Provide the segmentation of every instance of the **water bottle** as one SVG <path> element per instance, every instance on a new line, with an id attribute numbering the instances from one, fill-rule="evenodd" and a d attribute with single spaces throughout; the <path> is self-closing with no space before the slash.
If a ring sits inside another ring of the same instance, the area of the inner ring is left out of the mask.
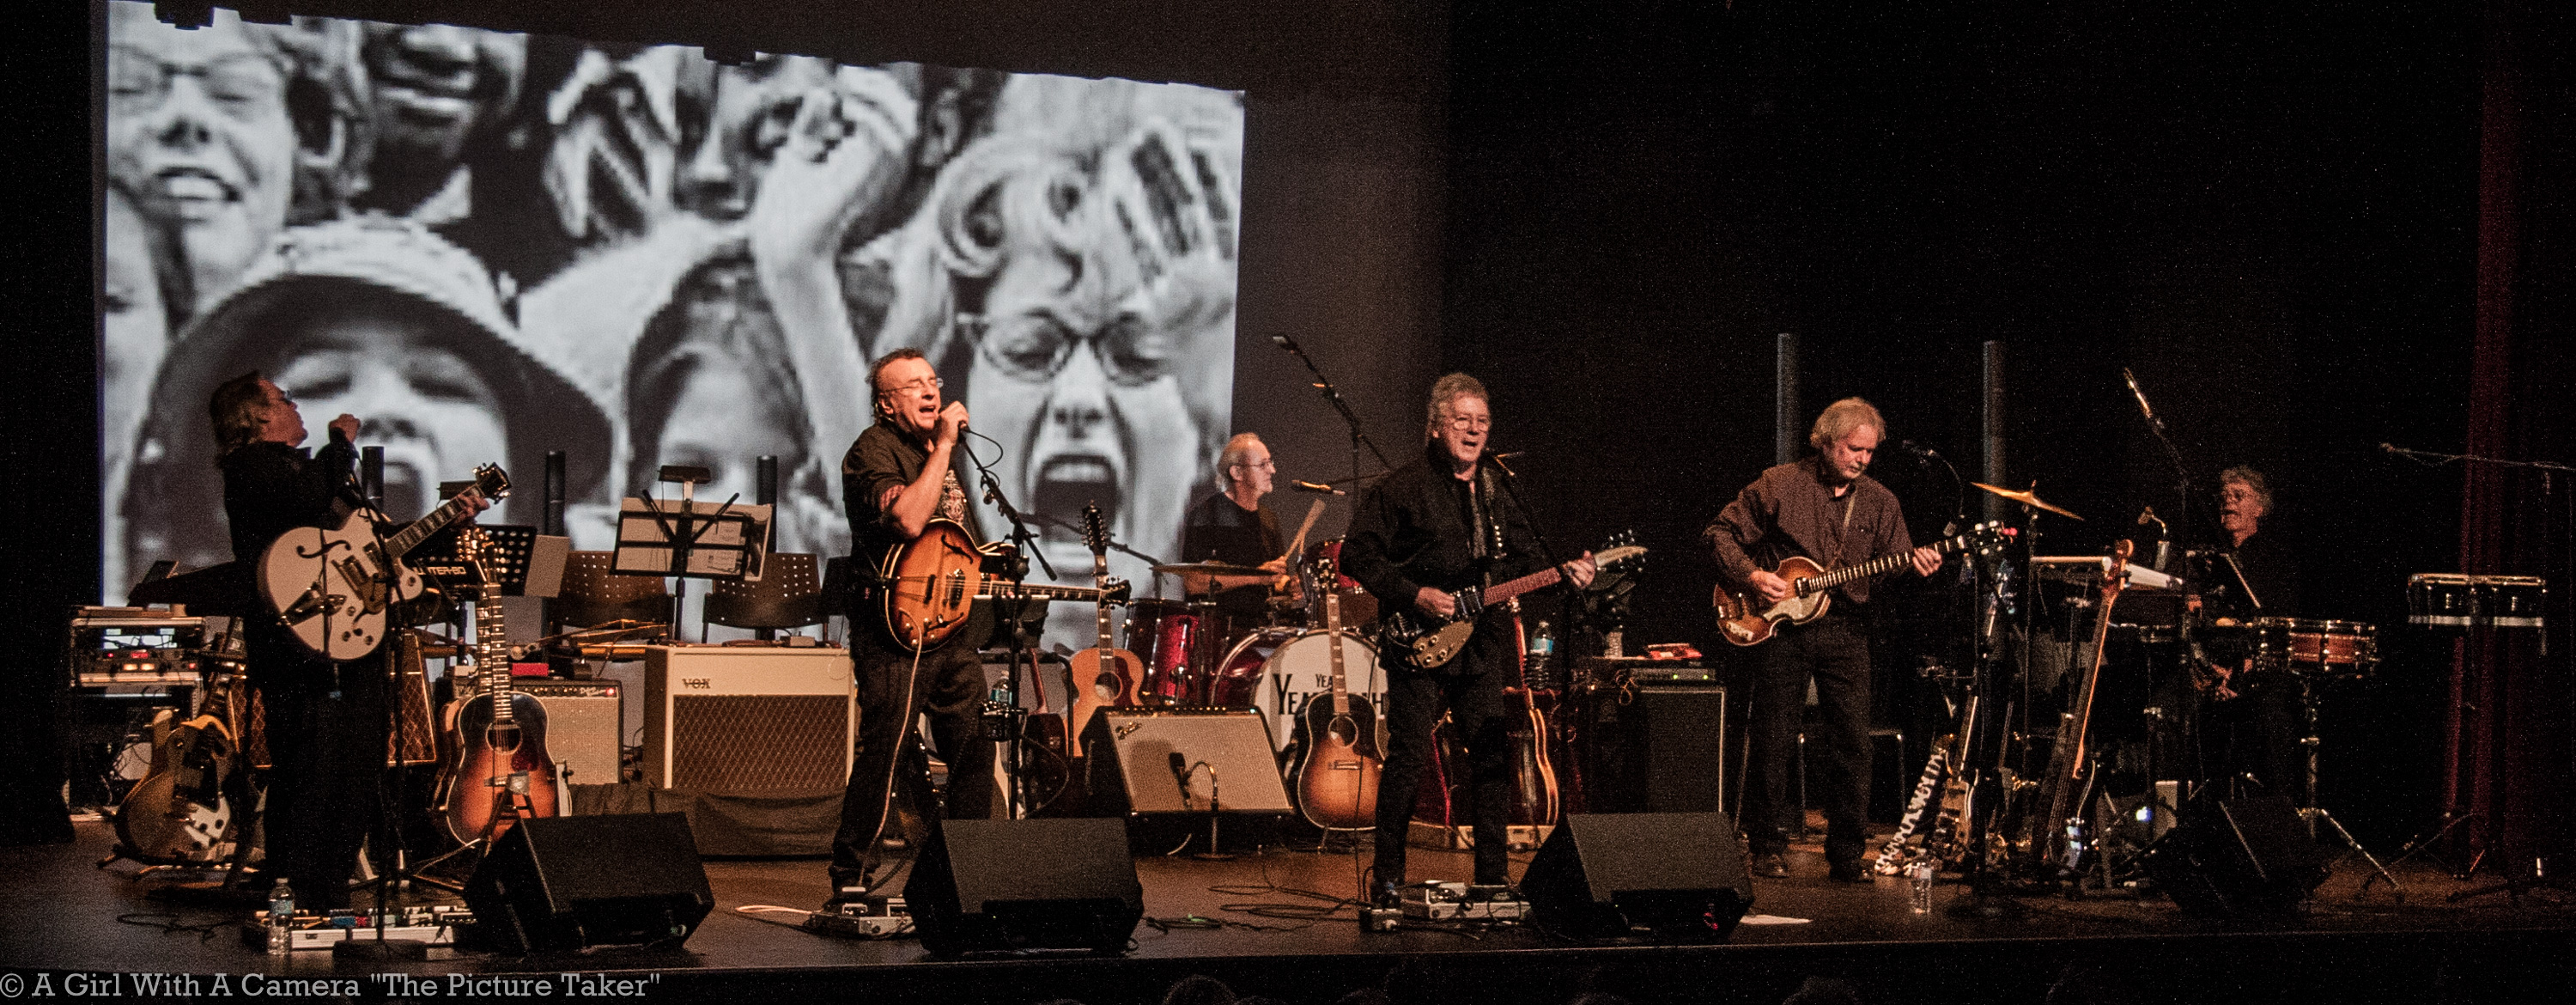
<path id="1" fill-rule="evenodd" d="M 1911 888 L 1911 898 L 1910 907 L 1913 914 L 1928 914 L 1932 911 L 1933 891 L 1938 868 L 1930 855 L 1921 855 L 1912 860 L 1907 870 Z"/>
<path id="2" fill-rule="evenodd" d="M 1533 687 L 1551 687 L 1554 681 L 1550 659 L 1555 647 L 1551 624 L 1542 618 L 1530 633 L 1525 656 L 1527 683 Z"/>
<path id="3" fill-rule="evenodd" d="M 267 953 L 274 958 L 286 958 L 292 950 L 292 919 L 295 911 L 294 898 L 289 882 L 281 876 L 273 885 L 269 905 L 267 932 Z"/>

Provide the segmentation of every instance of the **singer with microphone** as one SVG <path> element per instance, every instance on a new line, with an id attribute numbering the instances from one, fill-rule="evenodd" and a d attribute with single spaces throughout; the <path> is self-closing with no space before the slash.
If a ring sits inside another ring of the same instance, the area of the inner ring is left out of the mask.
<path id="1" fill-rule="evenodd" d="M 1822 722 L 1809 749 L 1833 770 L 1808 772 L 1828 821 L 1825 849 L 1831 879 L 1867 883 L 1865 830 L 1870 768 L 1868 741 L 1871 667 L 1867 613 L 1872 583 L 1864 577 L 1836 586 L 1825 613 L 1809 624 L 1788 627 L 1759 649 L 1751 704 L 1750 767 L 1742 818 L 1757 876 L 1786 877 L 1787 834 L 1799 807 L 1786 798 L 1789 767 L 1811 678 L 1816 688 Z M 1773 571 L 1788 557 L 1801 556 L 1829 569 L 1911 550 L 1913 569 L 1927 578 L 1943 564 L 1938 551 L 1913 546 L 1895 494 L 1865 474 L 1885 434 L 1885 421 L 1875 407 L 1856 396 L 1835 402 L 1821 413 L 1808 438 L 1818 454 L 1768 469 L 1724 508 L 1704 532 L 1728 586 L 1758 592 L 1766 604 L 1788 599 L 1794 587 Z"/>
<path id="2" fill-rule="evenodd" d="M 1368 489 L 1358 502 L 1342 552 L 1343 571 L 1364 586 L 1384 609 L 1411 608 L 1443 621 L 1457 615 L 1457 590 L 1492 584 L 1544 568 L 1545 560 L 1524 514 L 1508 500 L 1500 480 L 1508 476 L 1484 454 L 1493 424 L 1485 386 L 1469 375 L 1454 372 L 1437 380 L 1430 394 L 1423 452 Z M 1466 749 L 1469 776 L 1467 813 L 1474 830 L 1473 882 L 1480 885 L 1508 884 L 1507 830 L 1514 766 L 1508 733 L 1514 718 L 1504 688 L 1517 685 L 1517 641 L 1507 605 L 1485 608 L 1465 646 L 1446 664 L 1424 669 L 1402 659 L 1386 660 L 1387 746 L 1375 815 L 1374 872 L 1367 895 L 1377 907 L 1395 907 L 1406 869 L 1406 835 L 1418 785 L 1431 760 L 1435 729 L 1445 713 Z M 1565 578 L 1578 589 L 1590 584 L 1597 569 L 1589 553 L 1564 565 Z"/>
<path id="3" fill-rule="evenodd" d="M 1293 577 L 1286 575 L 1285 544 L 1276 511 L 1261 500 L 1275 488 L 1276 463 L 1266 445 L 1255 432 L 1242 432 L 1230 438 L 1219 455 L 1217 468 L 1225 488 L 1194 505 L 1186 517 L 1181 562 L 1213 562 L 1266 569 L 1272 576 L 1190 574 L 1184 577 L 1187 590 L 1195 596 L 1214 589 L 1218 609 L 1235 627 L 1256 624 L 1264 618 L 1272 594 L 1300 595 Z"/>
<path id="4" fill-rule="evenodd" d="M 859 737 L 828 873 L 834 890 L 822 909 L 828 913 L 869 897 L 884 853 L 881 840 L 893 817 L 891 801 L 899 782 L 924 820 L 936 819 L 941 812 L 912 737 L 922 712 L 930 718 L 930 739 L 951 769 L 946 816 L 977 819 L 989 815 L 993 745 L 981 741 L 980 710 L 985 686 L 976 650 L 993 629 L 984 605 L 974 606 L 966 626 L 943 645 L 915 656 L 890 636 L 879 611 L 884 586 L 870 582 L 849 591 L 850 649 L 861 712 Z M 888 553 L 919 537 L 934 518 L 954 521 L 980 543 L 981 535 L 955 465 L 969 416 L 963 403 L 943 400 L 943 382 L 920 350 L 907 348 L 885 354 L 869 370 L 876 421 L 853 442 L 842 462 L 844 501 L 852 535 L 852 568 L 862 579 L 873 575 Z"/>

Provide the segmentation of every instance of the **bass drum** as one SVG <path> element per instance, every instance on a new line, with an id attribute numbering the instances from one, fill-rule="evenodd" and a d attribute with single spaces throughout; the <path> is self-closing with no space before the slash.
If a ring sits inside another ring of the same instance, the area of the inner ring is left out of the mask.
<path id="1" fill-rule="evenodd" d="M 1219 680 L 1229 699 L 1226 704 L 1248 706 L 1262 712 L 1276 748 L 1283 748 L 1295 734 L 1296 719 L 1313 700 L 1331 700 L 1332 648 L 1326 632 L 1271 630 L 1252 634 L 1237 643 L 1222 665 Z M 1373 645 L 1353 633 L 1343 632 L 1340 639 L 1346 690 L 1352 695 L 1366 698 L 1381 717 L 1384 713 L 1384 682 Z"/>

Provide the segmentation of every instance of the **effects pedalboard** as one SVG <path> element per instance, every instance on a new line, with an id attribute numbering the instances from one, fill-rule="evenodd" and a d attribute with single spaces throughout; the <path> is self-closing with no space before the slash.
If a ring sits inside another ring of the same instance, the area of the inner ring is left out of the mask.
<path id="1" fill-rule="evenodd" d="M 885 939 L 911 935 L 913 920 L 901 896 L 887 896 L 843 903 L 830 910 L 818 910 L 807 917 L 802 927 L 811 932 L 850 938 Z"/>
<path id="2" fill-rule="evenodd" d="M 1526 915 L 1527 904 L 1509 886 L 1491 886 L 1442 881 L 1426 881 L 1399 888 L 1400 908 L 1362 908 L 1363 930 L 1375 932 L 1395 931 L 1407 927 L 1449 927 L 1461 924 L 1497 924 L 1522 922 Z"/>
<path id="3" fill-rule="evenodd" d="M 435 946 L 454 945 L 459 929 L 473 924 L 474 917 L 470 909 L 462 905 L 407 906 L 387 916 L 384 937 L 389 940 L 412 940 Z M 298 911 L 290 920 L 291 950 L 325 950 L 342 941 L 376 939 L 375 918 L 365 911 L 337 910 L 324 914 Z M 254 946 L 266 945 L 268 911 L 255 912 L 252 924 L 244 927 L 244 942 Z"/>

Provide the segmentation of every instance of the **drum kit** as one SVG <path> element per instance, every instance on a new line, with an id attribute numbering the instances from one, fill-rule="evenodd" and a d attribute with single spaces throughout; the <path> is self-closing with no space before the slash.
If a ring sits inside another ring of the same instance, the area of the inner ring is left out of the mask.
<path id="1" fill-rule="evenodd" d="M 1145 664 L 1138 692 L 1148 706 L 1252 708 L 1261 712 L 1274 737 L 1290 736 L 1297 716 L 1311 699 L 1329 693 L 1332 641 L 1323 627 L 1322 602 L 1327 593 L 1339 593 L 1344 629 L 1339 638 L 1349 689 L 1381 708 L 1384 685 L 1374 647 L 1365 637 L 1364 627 L 1375 620 L 1376 601 L 1347 576 L 1320 574 L 1325 565 L 1338 560 L 1340 540 L 1312 543 L 1288 573 L 1215 562 L 1156 565 L 1155 573 L 1179 576 L 1191 591 L 1184 599 L 1145 598 L 1129 602 L 1124 644 Z M 1293 578 L 1297 589 L 1272 592 L 1258 620 L 1225 609 L 1219 577 Z"/>

